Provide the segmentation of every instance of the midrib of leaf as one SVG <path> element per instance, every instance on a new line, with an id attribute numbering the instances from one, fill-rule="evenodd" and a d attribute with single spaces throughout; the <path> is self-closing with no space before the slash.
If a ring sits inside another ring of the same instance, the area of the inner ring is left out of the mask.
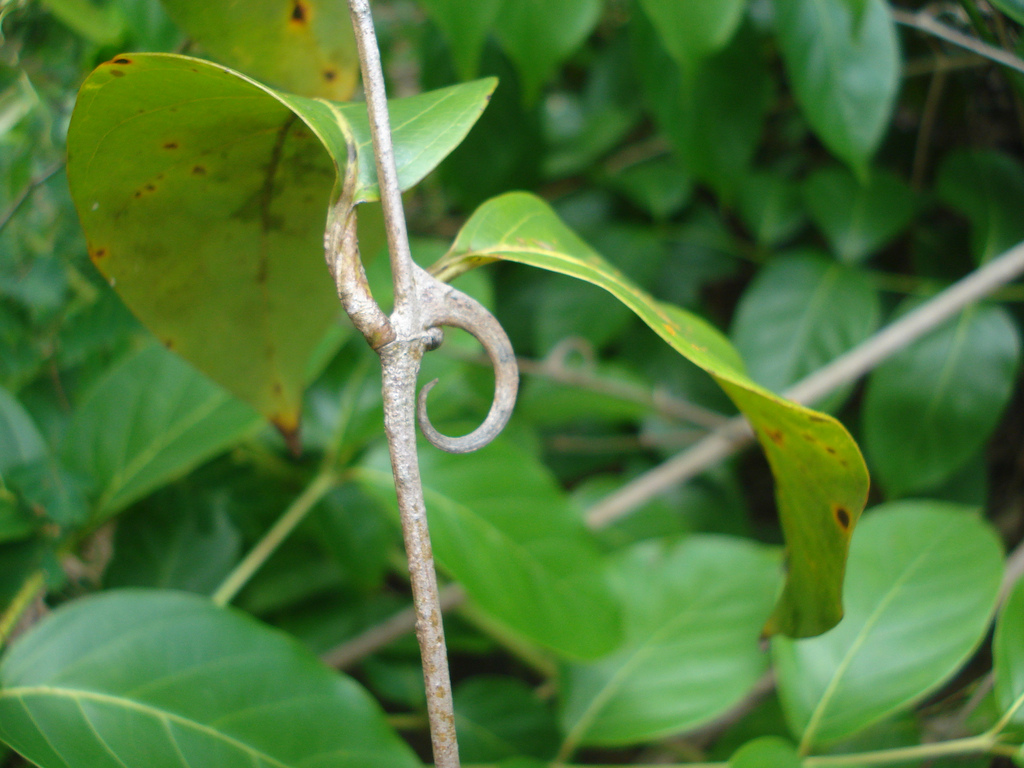
<path id="1" fill-rule="evenodd" d="M 952 376 L 954 368 L 954 362 L 959 356 L 964 344 L 968 327 L 976 311 L 976 307 L 969 307 L 962 313 L 955 330 L 949 353 L 943 363 L 942 369 L 938 378 L 934 396 L 928 404 L 922 423 L 930 423 L 934 417 Z"/>
<path id="2" fill-rule="evenodd" d="M 564 759 L 570 755 L 612 697 L 620 691 L 626 678 L 651 655 L 664 639 L 701 609 L 714 604 L 715 600 L 707 600 L 708 594 L 704 593 L 705 600 L 698 600 L 677 616 L 664 624 L 646 639 L 635 647 L 635 652 L 628 657 L 608 680 L 598 694 L 594 696 L 589 707 L 585 710 L 575 725 L 566 736 L 559 753 Z"/>
<path id="3" fill-rule="evenodd" d="M 5 699 L 17 700 L 28 713 L 26 699 L 33 696 L 54 698 L 73 701 L 80 709 L 82 701 L 92 702 L 114 706 L 147 717 L 175 724 L 218 740 L 246 754 L 255 760 L 261 760 L 276 768 L 295 768 L 235 738 L 196 721 L 156 707 L 120 697 L 96 692 L 47 686 L 29 686 L 7 689 L 0 692 L 0 703 Z M 33 717 L 33 721 L 45 739 L 45 733 Z"/>
<path id="4" fill-rule="evenodd" d="M 174 428 L 161 431 L 157 438 L 152 441 L 148 448 L 138 453 L 133 461 L 126 463 L 114 476 L 98 500 L 96 506 L 96 511 L 105 511 L 110 501 L 144 470 L 154 459 L 161 452 L 190 429 L 207 417 L 222 405 L 228 402 L 230 398 L 220 391 L 214 391 L 205 403 L 192 411 L 189 418 L 180 420 Z"/>
<path id="5" fill-rule="evenodd" d="M 866 642 L 875 626 L 905 584 L 921 566 L 926 558 L 931 555 L 941 541 L 950 534 L 948 525 L 942 535 L 932 537 L 930 545 L 924 548 L 895 581 L 890 589 L 867 619 L 862 629 L 838 665 L 809 720 L 799 745 L 799 752 L 803 755 L 808 753 L 830 703 L 844 680 L 845 674 L 859 651 Z"/>

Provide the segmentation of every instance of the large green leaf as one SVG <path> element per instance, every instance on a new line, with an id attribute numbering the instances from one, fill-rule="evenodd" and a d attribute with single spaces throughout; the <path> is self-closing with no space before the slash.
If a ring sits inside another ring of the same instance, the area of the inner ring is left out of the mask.
<path id="1" fill-rule="evenodd" d="M 87 238 L 90 257 L 130 307 L 166 345 L 269 418 L 287 435 L 296 433 L 302 391 L 319 344 L 341 315 L 335 289 L 322 257 L 327 205 L 341 175 L 358 171 L 354 203 L 378 197 L 365 105 L 341 105 L 277 93 L 243 76 L 207 62 L 166 54 L 126 54 L 99 66 L 83 84 L 69 131 L 68 174 L 72 195 Z M 495 81 L 484 80 L 396 101 L 391 106 L 400 183 L 405 189 L 419 181 L 462 139 L 484 107 Z M 352 141 L 357 157 L 347 157 L 346 141 Z"/>
<path id="2" fill-rule="evenodd" d="M 257 414 L 164 349 L 154 344 L 129 357 L 98 382 L 76 410 L 64 447 L 65 463 L 93 480 L 97 495 L 92 514 L 96 521 L 111 516 L 139 498 L 182 475 L 252 431 L 260 423 Z"/>
<path id="3" fill-rule="evenodd" d="M 891 115 L 899 82 L 899 54 L 894 23 L 884 0 L 867 0 L 859 21 L 849 3 L 819 0 L 775 0 L 776 29 L 785 65 L 796 99 L 816 134 L 831 151 L 863 175 L 868 161 L 883 136 Z"/>
<path id="4" fill-rule="evenodd" d="M 845 598 L 847 615 L 837 627 L 821 637 L 797 641 L 776 637 L 773 647 L 780 694 L 790 724 L 805 748 L 853 735 L 881 719 L 916 702 L 952 676 L 984 638 L 995 607 L 1003 569 L 1000 543 L 994 532 L 967 507 L 929 500 L 889 503 L 865 516 L 851 546 Z"/>
<path id="5" fill-rule="evenodd" d="M 492 30 L 496 18 L 503 5 L 503 0 L 473 0 L 469 3 L 462 0 L 419 0 L 433 21 L 442 31 L 451 49 L 457 72 L 462 79 L 469 79 L 478 75 L 481 55 L 487 36 Z"/>
<path id="6" fill-rule="evenodd" d="M 663 44 L 687 74 L 692 74 L 696 64 L 727 44 L 739 25 L 746 6 L 746 0 L 663 0 L 641 0 L 641 5 L 657 29 Z"/>
<path id="7" fill-rule="evenodd" d="M 441 566 L 457 579 L 480 608 L 519 634 L 571 657 L 594 658 L 609 652 L 622 640 L 617 603 L 603 577 L 605 564 L 595 540 L 548 472 L 530 453 L 501 438 L 486 449 L 470 455 L 456 456 L 431 449 L 422 453 L 421 464 L 434 555 Z M 359 475 L 395 508 L 393 479 L 386 450 L 371 454 Z"/>
<path id="8" fill-rule="evenodd" d="M 997 624 L 993 646 L 993 655 L 997 700 L 1002 712 L 1014 711 L 1012 721 L 1018 724 L 1024 722 L 1024 581 L 1017 581 L 1002 610 Z"/>
<path id="9" fill-rule="evenodd" d="M 862 183 L 849 171 L 840 167 L 819 169 L 804 182 L 803 192 L 806 206 L 814 223 L 826 237 L 835 255 L 842 261 L 849 263 L 859 263 L 884 246 L 910 223 L 915 213 L 916 205 L 913 191 L 896 175 L 881 169 L 873 170 L 867 183 Z"/>
<path id="10" fill-rule="evenodd" d="M 79 600 L 59 609 L 17 643 L 0 663 L 0 737 L 40 768 L 160 768 L 180 765 L 269 768 L 311 768 L 315 766 L 411 768 L 420 765 L 409 749 L 387 725 L 381 710 L 356 683 L 327 669 L 295 641 L 231 609 L 217 608 L 205 599 L 180 593 L 135 590 L 109 592 Z"/>
<path id="11" fill-rule="evenodd" d="M 770 74 L 750 25 L 741 28 L 730 45 L 696 65 L 689 79 L 660 43 L 654 29 L 645 17 L 637 15 L 632 24 L 633 57 L 649 106 L 660 129 L 668 138 L 687 172 L 712 185 L 719 194 L 729 198 L 744 177 L 760 139 L 765 116 L 771 100 Z"/>
<path id="12" fill-rule="evenodd" d="M 671 548 L 655 542 L 643 543 L 621 554 L 611 568 L 612 582 L 622 602 L 627 636 L 623 649 L 592 664 L 568 666 L 564 673 L 562 722 L 568 745 L 615 745 L 644 742 L 699 726 L 719 716 L 747 694 L 767 668 L 767 658 L 760 646 L 759 634 L 777 593 L 781 574 L 777 555 L 747 540 L 696 535 Z"/>
<path id="13" fill-rule="evenodd" d="M 161 0 L 171 18 L 216 59 L 274 87 L 305 96 L 342 100 L 350 98 L 358 80 L 359 65 L 354 36 L 346 4 L 335 0 L 247 0 L 243 12 L 233 4 L 200 0 Z"/>
<path id="14" fill-rule="evenodd" d="M 773 259 L 760 271 L 744 293 L 737 308 L 731 335 L 747 366 L 752 378 L 769 389 L 780 391 L 821 367 L 862 341 L 875 331 L 880 321 L 881 309 L 877 292 L 868 277 L 861 272 L 820 256 L 806 254 Z M 819 407 L 831 411 L 838 407 L 848 394 L 848 390 L 831 394 Z"/>
<path id="15" fill-rule="evenodd" d="M 517 66 L 521 79 L 525 100 L 531 104 L 538 97 L 542 87 L 560 63 L 583 42 L 598 22 L 603 5 L 602 0 L 516 0 L 503 2 L 497 17 L 495 31 L 502 46 Z"/>
<path id="16" fill-rule="evenodd" d="M 1021 342 L 1015 322 L 1003 308 L 996 306 L 975 306 L 964 311 L 959 317 L 891 357 L 871 374 L 866 389 L 863 411 L 863 442 L 872 467 L 884 488 L 892 495 L 902 495 L 935 487 L 969 461 L 989 439 L 1013 391 L 1019 367 Z"/>
<path id="17" fill-rule="evenodd" d="M 835 625 L 842 615 L 840 595 L 846 554 L 851 531 L 866 501 L 868 477 L 860 452 L 843 426 L 834 419 L 784 400 L 754 383 L 744 372 L 738 353 L 719 332 L 697 316 L 654 300 L 607 263 L 567 227 L 541 199 L 525 193 L 510 193 L 483 204 L 464 226 L 448 254 L 432 269 L 446 279 L 479 265 L 499 260 L 515 261 L 576 277 L 605 289 L 629 307 L 662 338 L 685 357 L 711 374 L 752 422 L 776 477 L 779 510 L 788 548 L 789 575 L 780 603 L 765 629 L 769 634 L 780 631 L 797 636 L 815 635 Z"/>
<path id="18" fill-rule="evenodd" d="M 1024 168 L 1016 158 L 999 152 L 979 150 L 975 151 L 961 151 L 950 154 L 941 165 L 936 182 L 937 192 L 942 200 L 965 215 L 971 222 L 972 253 L 978 262 L 986 262 L 1024 239 L 1024 223 L 1019 213 L 1024 204 Z"/>

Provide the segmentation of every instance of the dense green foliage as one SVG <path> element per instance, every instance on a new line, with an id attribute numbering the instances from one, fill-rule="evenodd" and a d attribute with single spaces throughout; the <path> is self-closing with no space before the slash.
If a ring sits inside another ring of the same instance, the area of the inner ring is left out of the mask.
<path id="1" fill-rule="evenodd" d="M 1024 12 L 1018 0 L 964 1 L 939 20 L 976 41 L 970 54 L 921 31 L 915 3 L 871 0 L 380 0 L 376 6 L 415 258 L 495 311 L 524 361 L 520 404 L 506 434 L 478 453 L 454 457 L 423 445 L 421 460 L 436 557 L 452 608 L 446 616 L 463 764 L 702 764 L 780 768 L 893 763 L 962 756 L 979 766 L 1018 755 L 1024 698 L 1024 590 L 1004 576 L 1004 552 L 1020 542 L 1020 341 L 1017 286 L 969 310 L 807 410 L 778 394 L 1024 238 L 1024 75 L 981 56 L 986 45 L 1014 58 Z M 349 99 L 357 81 L 352 35 L 340 0 L 253 0 L 241 18 L 226 4 L 183 0 L 0 0 L 0 695 L 0 765 L 75 768 L 169 765 L 410 766 L 427 759 L 422 678 L 411 630 L 378 634 L 409 602 L 381 414 L 378 362 L 343 316 L 321 254 L 328 208 L 346 183 L 360 210 L 360 244 L 374 294 L 385 307 L 389 286 L 364 109 Z M 492 380 L 469 337 L 455 332 L 423 362 L 433 421 L 452 435 L 473 427 L 488 407 Z M 741 411 L 763 447 L 707 464 L 685 484 L 640 494 L 612 515 L 601 501 L 713 432 Z"/>

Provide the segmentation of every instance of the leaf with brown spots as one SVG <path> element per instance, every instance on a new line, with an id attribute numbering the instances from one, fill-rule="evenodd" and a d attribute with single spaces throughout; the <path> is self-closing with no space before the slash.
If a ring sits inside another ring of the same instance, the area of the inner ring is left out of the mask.
<path id="1" fill-rule="evenodd" d="M 837 624 L 842 615 L 841 591 L 850 536 L 867 499 L 868 473 L 857 445 L 839 421 L 783 399 L 749 379 L 739 355 L 726 338 L 700 317 L 658 301 L 638 288 L 564 225 L 545 202 L 527 193 L 509 193 L 483 204 L 465 225 L 450 250 L 431 270 L 446 281 L 480 264 L 501 260 L 519 262 L 578 278 L 607 290 L 631 309 L 674 349 L 712 375 L 751 423 L 766 454 L 776 481 L 776 495 L 787 546 L 788 573 L 782 595 L 765 629 L 766 634 L 782 633 L 799 637 L 819 634 Z"/>
<path id="2" fill-rule="evenodd" d="M 163 4 L 171 18 L 216 60 L 277 88 L 304 96 L 343 100 L 351 97 L 358 80 L 358 58 L 346 4 L 335 0 L 247 0 L 242 11 L 235 4 L 202 0 L 163 0 Z"/>
<path id="3" fill-rule="evenodd" d="M 365 104 L 338 104 L 279 93 L 220 66 L 187 57 L 164 54 L 134 54 L 123 78 L 113 78 L 114 63 L 103 64 L 89 76 L 81 89 L 69 131 L 68 179 L 93 261 L 135 313 L 166 345 L 276 424 L 286 436 L 293 436 L 298 426 L 302 392 L 316 369 L 318 347 L 343 316 L 323 254 L 323 235 L 329 205 L 341 173 L 357 173 L 356 199 L 369 202 L 377 197 Z M 400 183 L 404 190 L 417 182 L 458 144 L 481 113 L 495 84 L 493 78 L 391 102 Z M 382 241 L 382 233 L 370 232 L 360 242 L 370 254 Z M 348 162 L 346 143 L 356 148 L 355 162 Z"/>

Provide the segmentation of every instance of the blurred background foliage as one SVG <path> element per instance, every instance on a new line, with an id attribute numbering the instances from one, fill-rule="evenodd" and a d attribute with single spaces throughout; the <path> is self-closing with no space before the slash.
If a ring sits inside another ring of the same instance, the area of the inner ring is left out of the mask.
<path id="1" fill-rule="evenodd" d="M 487 75 L 501 78 L 492 102 L 465 142 L 405 199 L 416 258 L 425 266 L 440 256 L 474 207 L 511 188 L 534 191 L 603 256 L 656 297 L 695 311 L 728 333 L 757 381 L 779 392 L 945 286 L 1024 238 L 1024 75 L 908 26 L 897 29 L 881 0 L 831 0 L 821 24 L 800 0 L 715 2 L 705 51 L 672 26 L 671 2 L 618 0 L 480 2 L 465 10 L 442 0 L 382 0 L 374 5 L 392 97 Z M 64 175 L 66 133 L 78 86 L 95 66 L 125 51 L 172 51 L 221 59 L 214 45 L 183 33 L 157 0 L 0 0 L 0 606 L 23 594 L 28 577 L 42 573 L 51 605 L 97 589 L 141 585 L 211 593 L 325 461 L 337 461 L 344 479 L 244 588 L 237 605 L 326 654 L 408 604 L 397 526 L 373 488 L 381 460 L 380 378 L 372 354 L 341 317 L 328 346 L 334 356 L 306 393 L 301 456 L 292 455 L 274 430 L 160 347 L 90 264 Z M 424 457 L 426 475 L 453 504 L 505 504 L 510 512 L 563 504 L 577 518 L 606 494 L 696 442 L 735 411 L 713 382 L 652 335 L 624 306 L 590 285 L 510 263 L 466 275 L 460 284 L 494 309 L 524 361 L 522 395 L 508 434 L 487 457 Z M 1011 287 L 880 366 L 865 382 L 830 396 L 819 406 L 839 417 L 863 446 L 873 477 L 872 504 L 916 497 L 983 509 L 1008 548 L 1024 537 L 1024 421 L 1020 398 L 1020 286 Z M 761 455 L 749 451 L 654 499 L 599 531 L 585 546 L 628 562 L 634 542 L 677 543 L 692 534 L 723 534 L 779 543 L 769 471 Z M 519 681 L 535 682 L 545 663 L 469 609 L 448 621 L 459 699 L 471 709 L 497 697 L 536 717 L 512 754 L 552 757 L 558 728 Z M 473 344 L 453 333 L 448 344 L 425 361 L 423 380 L 442 380 L 431 400 L 435 422 L 453 431 L 478 421 L 490 400 L 490 375 Z M 424 697 L 414 643 L 408 636 L 361 660 L 354 673 L 390 710 L 420 712 Z M 923 9 L 948 25 L 1012 53 L 1020 41 L 1016 2 L 892 3 L 905 18 Z M 786 731 L 772 698 L 718 742 L 665 746 L 723 756 L 753 733 Z M 467 761 L 500 759 L 492 744 L 473 744 Z M 387 281 L 386 258 L 368 267 L 379 291 Z M 600 758 L 624 763 L 645 752 L 632 747 Z M 641 729 L 616 745 L 654 737 Z M 571 700 L 561 723 L 573 733 Z M 893 741 L 868 734 L 868 746 Z"/>

